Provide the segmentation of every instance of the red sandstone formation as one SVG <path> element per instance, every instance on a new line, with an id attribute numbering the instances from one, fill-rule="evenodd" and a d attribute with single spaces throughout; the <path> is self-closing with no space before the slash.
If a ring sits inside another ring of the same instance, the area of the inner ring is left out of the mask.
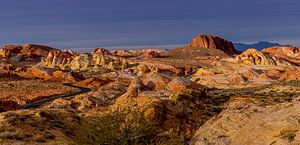
<path id="1" fill-rule="evenodd" d="M 3 46 L 5 47 L 0 50 L 0 56 L 7 59 L 14 56 L 20 55 L 26 60 L 35 60 L 40 61 L 42 57 L 46 57 L 51 50 L 57 50 L 55 49 L 47 46 L 31 44 L 27 44 L 22 46 L 18 45 L 11 45 Z"/>
<path id="2" fill-rule="evenodd" d="M 193 38 L 192 42 L 187 46 L 192 47 L 202 47 L 214 49 L 218 49 L 223 51 L 227 54 L 230 55 L 239 54 L 239 51 L 238 51 L 234 48 L 233 43 L 218 36 L 209 35 L 199 34 L 197 37 Z"/>

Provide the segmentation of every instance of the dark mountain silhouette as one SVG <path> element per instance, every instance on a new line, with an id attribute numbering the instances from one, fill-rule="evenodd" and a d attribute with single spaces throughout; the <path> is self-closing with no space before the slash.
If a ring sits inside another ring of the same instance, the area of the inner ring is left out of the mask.
<path id="1" fill-rule="evenodd" d="M 234 45 L 236 49 L 240 51 L 244 51 L 248 49 L 249 48 L 254 48 L 258 50 L 261 50 L 265 48 L 276 46 L 282 46 L 281 44 L 277 43 L 273 43 L 265 41 L 259 41 L 259 42 L 251 44 L 239 43 L 235 43 Z"/>

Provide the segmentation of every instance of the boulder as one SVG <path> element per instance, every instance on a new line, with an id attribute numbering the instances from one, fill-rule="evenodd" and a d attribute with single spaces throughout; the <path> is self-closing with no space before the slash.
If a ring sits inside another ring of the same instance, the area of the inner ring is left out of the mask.
<path id="1" fill-rule="evenodd" d="M 98 78 L 89 78 L 87 79 L 86 79 L 76 83 L 77 86 L 85 87 L 89 88 L 93 88 L 96 89 L 102 87 L 104 85 L 109 83 L 111 81 L 107 80 L 106 80 Z"/>
<path id="2" fill-rule="evenodd" d="M 40 79 L 47 80 L 63 82 L 68 83 L 74 83 L 78 81 L 83 79 L 83 77 L 81 74 L 77 73 L 70 71 L 72 72 L 64 72 L 60 70 L 56 70 L 42 67 L 36 66 L 34 67 L 28 68 L 26 72 L 29 76 Z"/>
<path id="3" fill-rule="evenodd" d="M 64 81 L 62 82 L 69 83 L 76 83 L 78 81 L 82 80 L 83 78 L 81 74 L 73 72 L 64 72 L 59 70 L 54 72 L 53 71 L 52 78 L 53 80 Z"/>
<path id="4" fill-rule="evenodd" d="M 53 73 L 53 70 L 45 68 L 39 67 L 32 67 L 27 69 L 27 74 L 33 77 L 41 79 L 48 80 L 52 78 L 51 74 Z"/>
<path id="5" fill-rule="evenodd" d="M 198 69 L 196 73 L 193 75 L 197 77 L 198 76 L 211 76 L 215 75 L 215 72 L 212 70 L 203 68 L 199 68 L 201 69 Z"/>
<path id="6" fill-rule="evenodd" d="M 174 79 L 167 84 L 167 87 L 170 91 L 175 92 L 183 92 L 189 89 L 202 90 L 204 90 L 206 87 L 197 83 L 193 82 L 190 80 L 186 78 L 182 78 L 178 77 Z"/>
<path id="7" fill-rule="evenodd" d="M 145 74 L 150 72 L 151 71 L 147 65 L 141 64 L 137 66 L 137 75 L 140 76 L 144 75 Z"/>

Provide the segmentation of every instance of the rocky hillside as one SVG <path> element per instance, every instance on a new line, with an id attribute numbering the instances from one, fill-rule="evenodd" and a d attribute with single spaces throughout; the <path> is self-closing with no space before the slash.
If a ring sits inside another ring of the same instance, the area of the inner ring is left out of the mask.
<path id="1" fill-rule="evenodd" d="M 179 145 L 193 144 L 200 145 L 215 145 L 290 144 L 299 144 L 299 111 L 300 84 L 299 47 L 277 47 L 267 48 L 261 51 L 250 49 L 240 54 L 233 46 L 231 42 L 217 36 L 200 34 L 186 47 L 169 50 L 154 49 L 128 50 L 107 50 L 103 48 L 96 48 L 90 53 L 80 53 L 69 50 L 61 50 L 39 45 L 7 46 L 0 50 L 0 144 L 8 145 L 17 144 L 33 145 L 38 144 L 77 144 L 100 145 L 104 144 L 121 145 L 142 145 L 146 144 Z"/>
<path id="2" fill-rule="evenodd" d="M 31 44 L 27 44 L 22 46 L 18 45 L 8 45 L 3 47 L 0 51 L 0 56 L 7 59 L 16 60 L 23 60 L 23 61 L 27 59 L 40 61 L 42 57 L 46 57 L 51 50 L 55 50 L 56 49 L 47 46 Z"/>

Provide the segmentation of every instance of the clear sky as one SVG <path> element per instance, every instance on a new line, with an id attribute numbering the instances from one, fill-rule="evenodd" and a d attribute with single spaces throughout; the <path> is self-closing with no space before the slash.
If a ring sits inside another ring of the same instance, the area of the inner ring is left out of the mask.
<path id="1" fill-rule="evenodd" d="M 0 5 L 0 45 L 11 44 L 36 43 L 49 45 L 55 47 L 65 49 L 84 49 L 98 47 L 114 48 L 157 47 L 175 47 L 188 43 L 198 32 L 220 35 L 234 42 L 253 42 L 262 40 L 267 41 L 271 41 L 300 46 L 300 0 L 1 0 Z"/>

